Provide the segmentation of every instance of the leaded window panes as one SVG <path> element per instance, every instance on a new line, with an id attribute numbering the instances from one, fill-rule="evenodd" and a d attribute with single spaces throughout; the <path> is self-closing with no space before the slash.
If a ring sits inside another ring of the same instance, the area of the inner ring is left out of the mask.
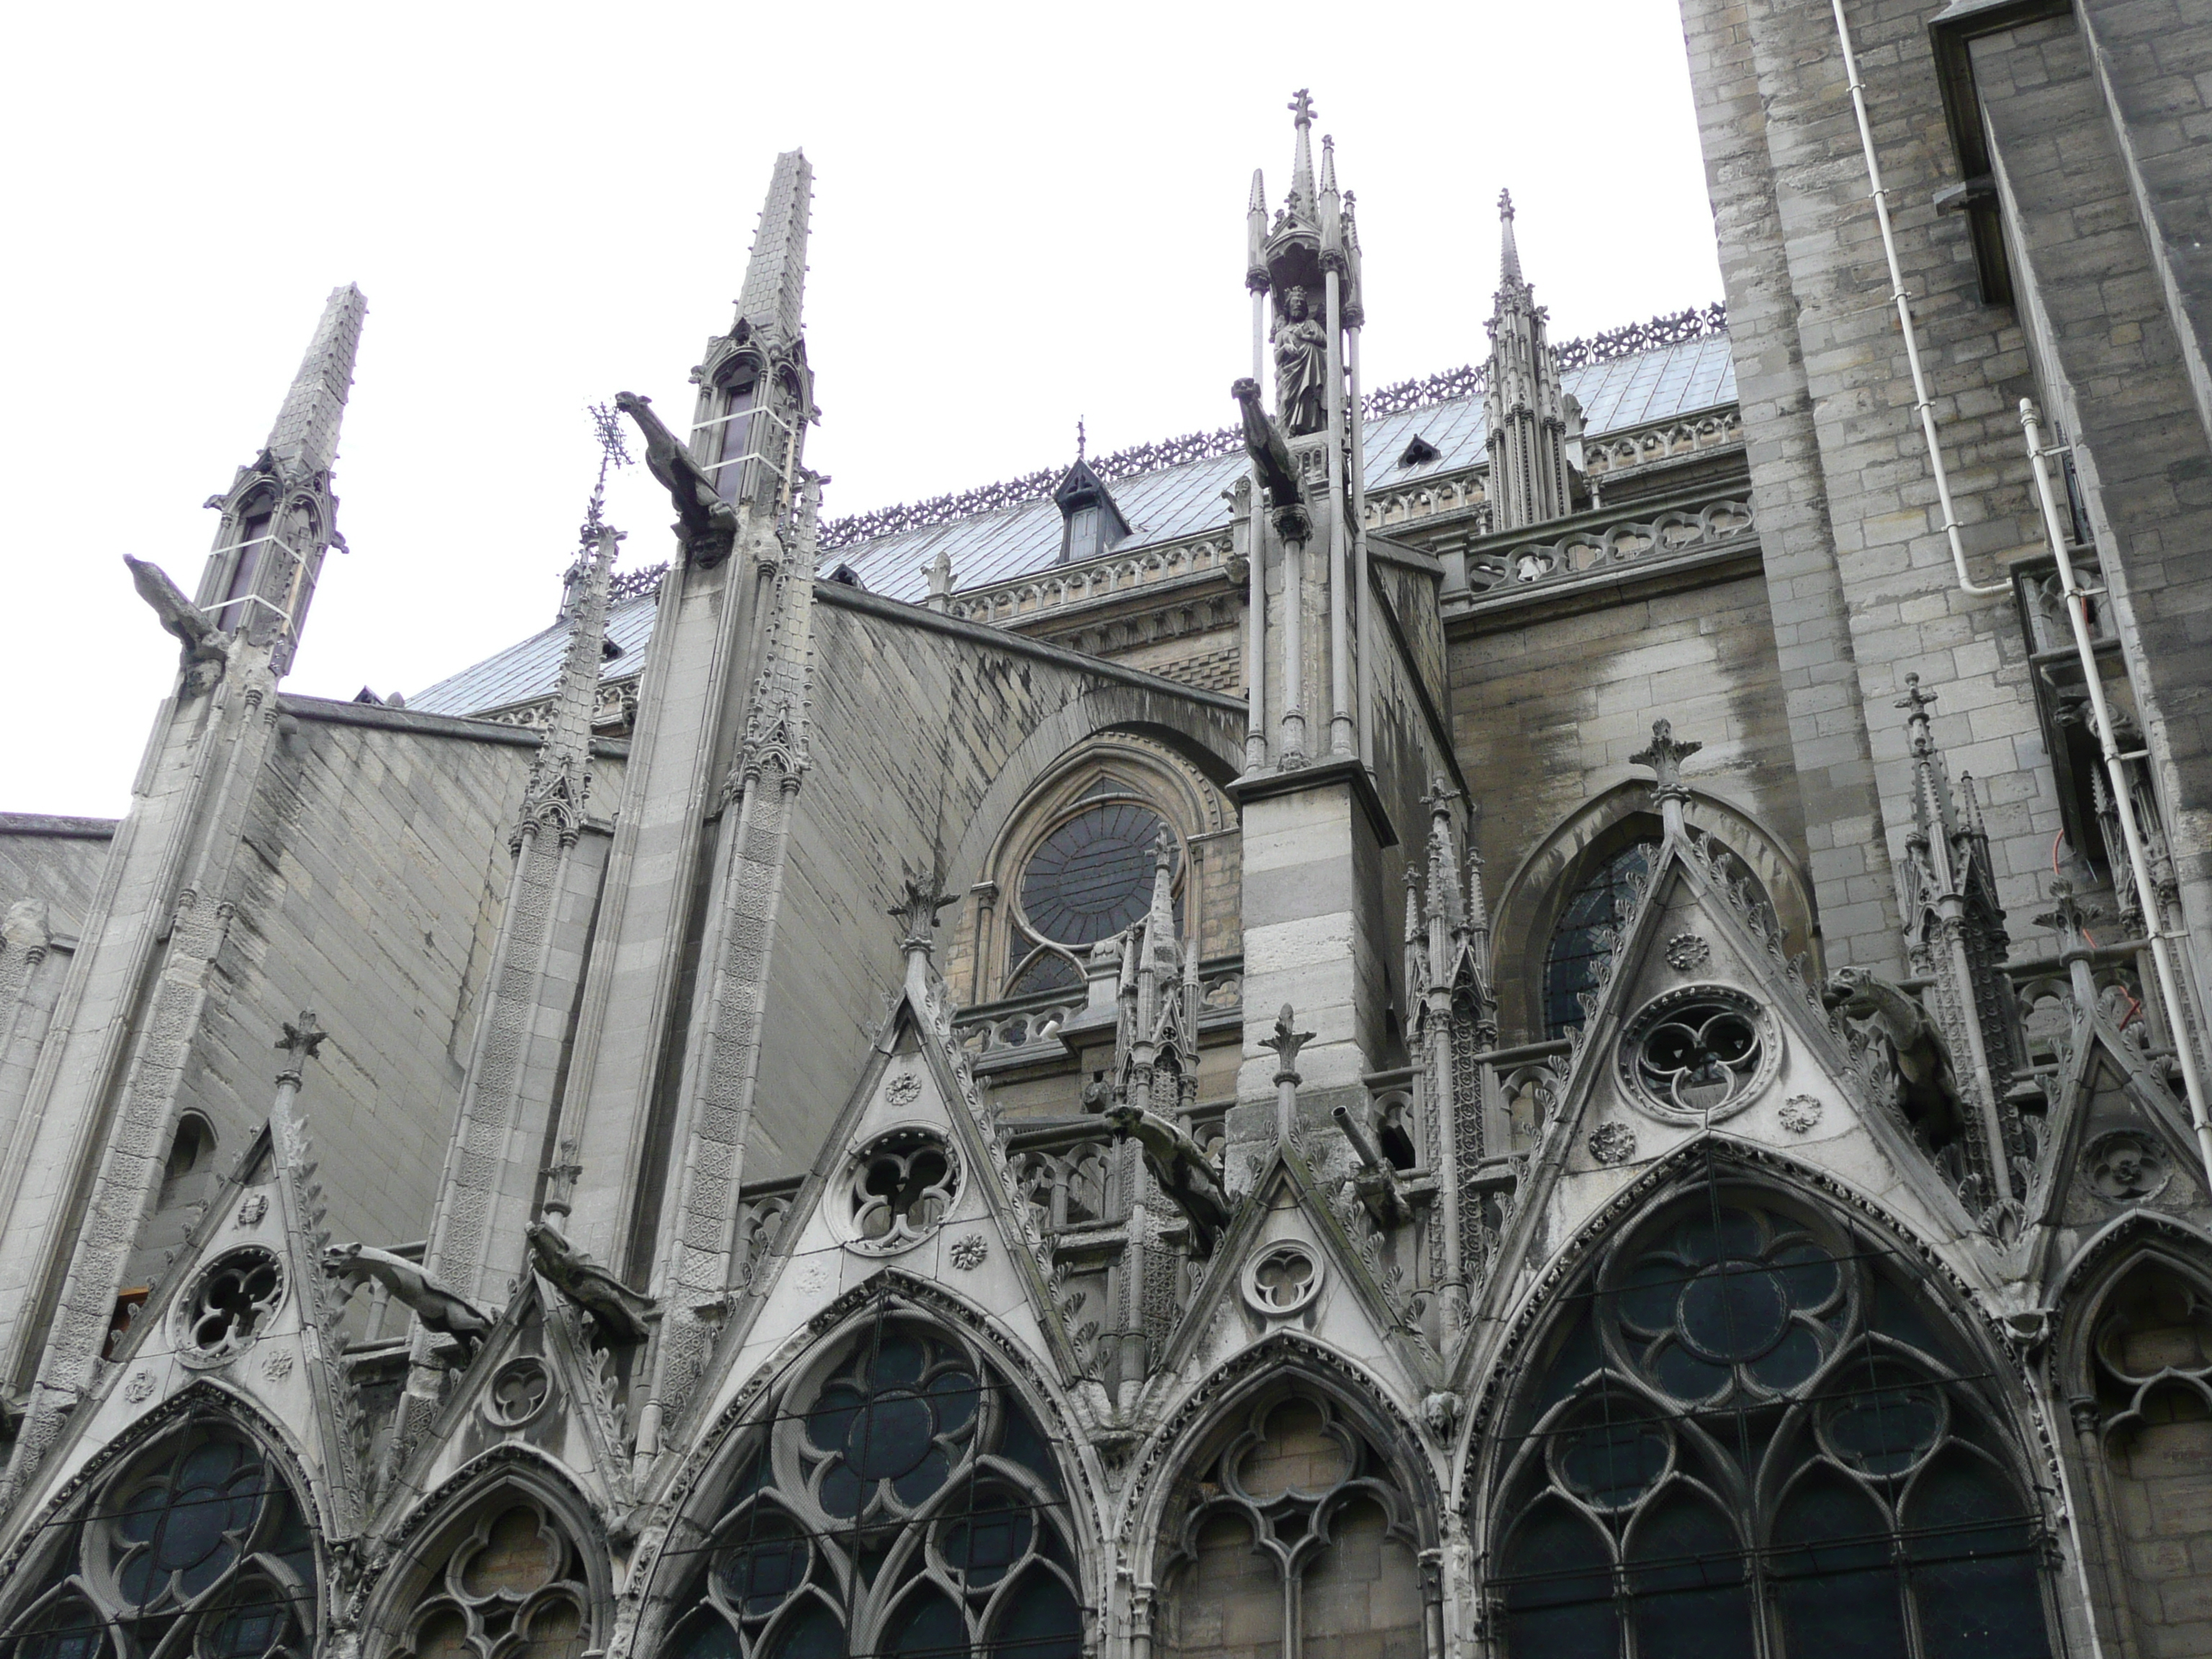
<path id="1" fill-rule="evenodd" d="M 2051 1651 L 2038 1559 L 2041 1536 L 1988 1375 L 1947 1340 L 1876 1242 L 1763 1197 L 1713 1187 L 1679 1202 L 1613 1247 L 1565 1307 L 1509 1418 L 1498 1515 L 1499 1571 L 1491 1582 L 1513 1656 L 1820 1655 L 1824 1659 L 2043 1659 Z"/>
<path id="2" fill-rule="evenodd" d="M 1085 1621 L 1066 1499 L 1044 1436 L 1015 1392 L 965 1338 L 888 1312 L 799 1377 L 752 1447 L 700 1554 L 698 1574 L 679 1598 L 667 1659 L 841 1659 L 848 1655 L 979 1655 L 993 1659 L 1077 1659 Z"/>
<path id="3" fill-rule="evenodd" d="M 1626 917 L 1632 880 L 1647 877 L 1660 843 L 1656 837 L 1637 842 L 1607 858 L 1577 889 L 1556 923 L 1546 958 L 1543 1004 L 1547 1037 L 1555 1039 L 1585 1018 L 1578 997 L 1595 986 L 1597 964 L 1612 951 L 1611 934 Z"/>
<path id="4" fill-rule="evenodd" d="M 480 1507 L 417 1595 L 391 1651 L 397 1659 L 578 1659 L 590 1645 L 589 1590 L 577 1549 L 566 1528 L 535 1497 L 505 1492 Z"/>
<path id="5" fill-rule="evenodd" d="M 1155 1650 L 1175 1659 L 1318 1659 L 1346 1650 L 1381 1659 L 1423 1659 L 1424 1609 L 1411 1505 L 1371 1443 L 1326 1398 L 1294 1391 L 1272 1396 L 1244 1413 L 1224 1447 L 1194 1471 L 1182 1506 L 1164 1531 L 1159 1634 Z"/>
<path id="6" fill-rule="evenodd" d="M 226 1422 L 211 1419 L 193 1422 L 163 1437 L 94 1486 L 0 1611 L 0 1659 L 307 1659 L 316 1626 L 315 1552 L 298 1500 L 256 1444 Z"/>
<path id="7" fill-rule="evenodd" d="M 1053 829 L 1030 854 L 1019 880 L 1019 902 L 1023 918 L 1041 941 L 1079 951 L 1133 925 L 1143 916 L 1151 902 L 1157 842 L 1165 826 L 1157 813 L 1134 801 L 1110 800 L 1087 806 Z"/>

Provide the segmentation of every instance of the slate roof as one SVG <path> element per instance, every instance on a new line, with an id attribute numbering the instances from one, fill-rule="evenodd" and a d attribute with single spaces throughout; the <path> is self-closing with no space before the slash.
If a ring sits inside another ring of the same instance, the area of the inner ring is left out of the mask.
<path id="1" fill-rule="evenodd" d="M 1058 558 L 1061 538 L 1060 514 L 1048 497 L 890 534 L 823 554 L 823 574 L 848 565 L 870 592 L 915 603 L 927 592 L 922 568 L 945 550 L 959 590 L 987 586 L 1048 567 Z M 1718 332 L 1562 371 L 1562 387 L 1581 402 L 1588 434 L 1595 436 L 1734 403 L 1735 386 L 1728 337 Z M 1487 424 L 1480 396 L 1469 394 L 1373 418 L 1366 426 L 1366 486 L 1371 495 L 1466 468 L 1484 459 Z M 1197 533 L 1224 521 L 1223 494 L 1249 465 L 1240 451 L 1113 480 L 1109 488 L 1133 533 L 1115 550 L 1130 550 Z M 410 697 L 407 708 L 429 713 L 464 714 L 550 696 L 559 670 L 567 630 L 557 624 Z M 602 679 L 617 681 L 641 672 L 655 612 L 657 595 L 648 592 L 617 601 L 610 612 L 609 635 L 625 653 L 608 664 Z M 1417 435 L 1438 452 L 1434 460 L 1402 467 L 1399 459 Z"/>

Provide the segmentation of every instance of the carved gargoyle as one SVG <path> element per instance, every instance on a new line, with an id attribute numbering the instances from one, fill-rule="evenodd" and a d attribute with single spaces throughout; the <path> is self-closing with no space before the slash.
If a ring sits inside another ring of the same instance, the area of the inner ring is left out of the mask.
<path id="1" fill-rule="evenodd" d="M 1278 511 L 1304 507 L 1304 496 L 1296 461 L 1283 434 L 1261 408 L 1260 386 L 1255 380 L 1247 377 L 1233 382 L 1232 394 L 1239 404 L 1246 447 L 1257 469 L 1268 507 Z"/>
<path id="2" fill-rule="evenodd" d="M 1231 1206 L 1211 1159 L 1195 1140 L 1176 1124 L 1126 1102 L 1109 1109 L 1104 1116 L 1117 1141 L 1134 1138 L 1161 1190 L 1188 1219 L 1194 1255 L 1210 1257 L 1218 1234 L 1231 1219 Z"/>
<path id="3" fill-rule="evenodd" d="M 648 1334 L 648 1322 L 659 1317 L 658 1303 L 625 1285 L 548 1224 L 533 1221 L 526 1231 L 535 1267 L 567 1300 L 587 1314 L 608 1344 L 628 1345 L 642 1341 Z"/>
<path id="4" fill-rule="evenodd" d="M 731 553 L 738 522 L 735 510 L 720 497 L 712 481 L 653 410 L 648 398 L 624 391 L 617 394 L 615 406 L 629 414 L 645 438 L 647 469 L 668 492 L 679 516 L 678 531 L 684 539 L 686 554 L 701 568 L 711 568 Z"/>
<path id="5" fill-rule="evenodd" d="M 493 1324 L 492 1319 L 458 1293 L 428 1276 L 419 1264 L 386 1250 L 356 1243 L 326 1249 L 323 1262 L 325 1273 L 356 1289 L 364 1279 L 385 1285 L 392 1297 L 411 1310 L 427 1329 L 453 1337 L 461 1346 L 463 1367 L 473 1359 L 477 1348 Z"/>
<path id="6" fill-rule="evenodd" d="M 228 661 L 228 645 L 221 629 L 187 599 L 164 571 L 150 562 L 124 555 L 137 592 L 155 611 L 162 627 L 179 641 L 184 696 L 191 696 L 210 690 L 220 678 Z"/>
<path id="7" fill-rule="evenodd" d="M 1899 987 L 1863 969 L 1844 967 L 1832 974 L 1823 991 L 1823 1002 L 1832 1013 L 1855 1022 L 1888 1045 L 1899 1081 L 1898 1104 L 1910 1123 L 1935 1146 L 1954 1139 L 1964 1121 L 1963 1104 L 1949 1053 L 1942 1034 L 1922 1005 Z"/>

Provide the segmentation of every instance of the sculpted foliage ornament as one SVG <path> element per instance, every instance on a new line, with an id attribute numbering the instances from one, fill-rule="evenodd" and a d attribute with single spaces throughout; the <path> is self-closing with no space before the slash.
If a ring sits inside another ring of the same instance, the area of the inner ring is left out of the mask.
<path id="1" fill-rule="evenodd" d="M 1634 1157 L 1638 1144 L 1633 1129 L 1620 1121 L 1608 1121 L 1590 1133 L 1586 1143 L 1590 1155 L 1601 1165 L 1619 1165 Z"/>
<path id="2" fill-rule="evenodd" d="M 2084 1149 L 2081 1169 L 2091 1188 L 2106 1200 L 2119 1204 L 2142 1203 L 2157 1197 L 2171 1182 L 2173 1170 L 2162 1145 L 2150 1132 L 2120 1128 L 2099 1136 Z"/>
<path id="3" fill-rule="evenodd" d="M 1670 939 L 1666 946 L 1666 959 L 1669 966 L 1680 972 L 1692 972 L 1703 967 L 1710 961 L 1711 953 L 1709 943 L 1698 935 L 1683 933 Z"/>
<path id="4" fill-rule="evenodd" d="M 1795 1134 L 1805 1134 L 1817 1125 L 1822 1116 L 1823 1104 L 1818 1097 L 1809 1095 L 1796 1095 L 1787 1100 L 1778 1113 L 1778 1120 L 1784 1129 Z"/>

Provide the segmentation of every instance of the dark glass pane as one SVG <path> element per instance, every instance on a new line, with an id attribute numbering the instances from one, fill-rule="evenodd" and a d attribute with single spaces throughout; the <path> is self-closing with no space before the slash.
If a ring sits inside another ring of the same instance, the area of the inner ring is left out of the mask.
<path id="1" fill-rule="evenodd" d="M 1716 1262 L 1723 1257 L 1755 1258 L 1760 1254 L 1765 1238 L 1756 1217 L 1746 1211 L 1730 1206 L 1715 1212 L 1702 1209 L 1692 1212 L 1679 1227 L 1673 1237 L 1673 1249 L 1692 1264 Z"/>
<path id="2" fill-rule="evenodd" d="M 1021 1405 L 1012 1397 L 1010 1391 L 1001 1387 L 996 1393 L 1004 1407 L 999 1454 L 1041 1476 L 1055 1494 L 1060 1491 L 1055 1464 L 1038 1429 Z"/>
<path id="3" fill-rule="evenodd" d="M 1913 1485 L 1905 1513 L 1916 1597 L 1928 1659 L 2041 1659 L 2049 1650 L 2042 1599 L 2033 1560 L 2033 1533 L 2020 1498 L 1995 1468 L 1955 1450 L 1938 1458 Z"/>
<path id="4" fill-rule="evenodd" d="M 1670 1342 L 1659 1354 L 1652 1366 L 1653 1375 L 1662 1388 L 1683 1401 L 1700 1401 L 1712 1397 L 1728 1384 L 1731 1374 L 1726 1367 L 1711 1364 L 1699 1358 L 1679 1342 Z"/>
<path id="5" fill-rule="evenodd" d="M 825 1385 L 807 1419 L 807 1439 L 818 1451 L 833 1452 L 843 1448 L 864 1399 L 860 1389 L 850 1382 L 839 1381 Z"/>
<path id="6" fill-rule="evenodd" d="M 1625 912 L 1630 876 L 1647 874 L 1650 855 L 1659 844 L 1656 839 L 1634 844 L 1614 854 L 1577 890 L 1556 926 L 1547 957 L 1544 1002 L 1547 1036 L 1558 1038 L 1568 1025 L 1580 1024 L 1584 1018 L 1577 996 L 1595 985 L 1595 966 L 1601 955 L 1610 955 L 1611 944 L 1601 942 L 1600 933 L 1618 927 Z"/>
<path id="7" fill-rule="evenodd" d="M 1915 1595 L 1926 1659 L 2047 1659 L 2050 1650 L 2043 1601 L 2033 1559 L 2025 1554 L 1979 1559 L 1956 1559 L 1912 1570 Z"/>
<path id="8" fill-rule="evenodd" d="M 204 1643 L 205 1651 L 217 1659 L 258 1659 L 284 1642 L 290 1630 L 289 1611 L 276 1586 L 264 1581 L 256 1581 L 240 1586 L 234 1605 L 218 1618 Z"/>
<path id="9" fill-rule="evenodd" d="M 1942 1357 L 1948 1353 L 1948 1347 L 1938 1340 L 1923 1311 L 1915 1305 L 1912 1295 L 1881 1277 L 1875 1277 L 1870 1324 L 1874 1329 L 1903 1340 L 1933 1356 Z"/>
<path id="10" fill-rule="evenodd" d="M 1736 1535 L 1725 1519 L 1707 1502 L 1685 1492 L 1666 1498 L 1638 1526 L 1629 1556 L 1639 1659 L 1752 1659 L 1753 1640 L 1744 1557 Z"/>
<path id="11" fill-rule="evenodd" d="M 1827 1438 L 1834 1451 L 1856 1467 L 1873 1474 L 1896 1474 L 1911 1468 L 1932 1444 L 1940 1429 L 1942 1417 L 1931 1390 L 1891 1386 L 1866 1386 L 1854 1389 L 1834 1409 L 1826 1424 Z"/>
<path id="12" fill-rule="evenodd" d="M 1019 1585 L 1000 1614 L 985 1651 L 998 1659 L 1077 1659 L 1081 1650 L 1082 1627 L 1081 1611 L 1066 1585 L 1050 1573 L 1035 1570 Z"/>
<path id="13" fill-rule="evenodd" d="M 1890 1562 L 1893 1539 L 1887 1518 L 1872 1500 L 1839 1475 L 1823 1471 L 1793 1489 L 1777 1519 L 1771 1563 L 1788 1651 L 1793 1656 L 1814 1655 L 1825 1659 L 1893 1659 L 1905 1652 L 1897 1575 Z"/>
<path id="14" fill-rule="evenodd" d="M 917 1396 L 904 1392 L 877 1396 L 856 1419 L 847 1437 L 847 1452 L 855 1473 L 864 1480 L 890 1480 L 912 1471 L 929 1455 L 933 1421 L 929 1407 Z"/>
<path id="15" fill-rule="evenodd" d="M 81 1600 L 69 1599 L 52 1606 L 15 1645 L 12 1659 L 95 1659 L 103 1648 L 105 1630 L 93 1607 Z"/>
<path id="16" fill-rule="evenodd" d="M 884 1334 L 878 1348 L 868 1366 L 868 1375 L 877 1387 L 919 1382 L 931 1358 L 930 1350 L 920 1339 L 906 1330 L 896 1330 Z"/>
<path id="17" fill-rule="evenodd" d="M 670 1648 L 672 1659 L 739 1659 L 739 1650 L 736 1636 L 726 1621 L 711 1611 L 702 1610 L 679 1632 Z"/>
<path id="18" fill-rule="evenodd" d="M 1749 1365 L 1750 1373 L 1766 1388 L 1780 1391 L 1794 1388 L 1808 1379 L 1819 1365 L 1821 1358 L 1819 1344 L 1811 1331 L 1801 1324 L 1792 1324 L 1782 1340 L 1771 1351 Z"/>
<path id="19" fill-rule="evenodd" d="M 886 1630 L 884 1652 L 893 1655 L 942 1656 L 965 1656 L 970 1652 L 965 1619 L 950 1601 L 934 1591 L 924 1591 L 910 1597 L 894 1614 Z"/>
<path id="20" fill-rule="evenodd" d="M 1688 1343 L 1704 1358 L 1722 1362 L 1745 1362 L 1769 1351 L 1788 1328 L 1789 1296 L 1779 1274 L 1747 1262 L 1731 1260 L 1708 1270 L 1685 1287 L 1680 1303 L 1680 1328 Z"/>
<path id="21" fill-rule="evenodd" d="M 763 1659 L 845 1659 L 846 1645 L 842 1625 L 822 1602 L 810 1601 L 790 1621 L 782 1626 L 763 1651 Z"/>
<path id="22" fill-rule="evenodd" d="M 1144 915 L 1151 902 L 1156 842 L 1164 826 L 1157 815 L 1133 803 L 1117 802 L 1091 807 L 1054 830 L 1032 855 L 1021 881 L 1021 904 L 1030 924 L 1048 940 L 1067 946 L 1086 946 L 1131 926 Z"/>
<path id="23" fill-rule="evenodd" d="M 1025 1557 L 1035 1527 L 1027 1504 L 1017 1494 L 1002 1488 L 993 1488 L 972 1496 L 972 1510 L 945 1527 L 940 1550 L 947 1565 L 963 1574 L 970 1589 L 994 1585 Z"/>
<path id="24" fill-rule="evenodd" d="M 933 1446 L 912 1471 L 891 1482 L 893 1491 L 902 1502 L 910 1507 L 916 1506 L 943 1486 L 951 1474 L 950 1462 L 943 1448 Z"/>
<path id="25" fill-rule="evenodd" d="M 940 1432 L 950 1432 L 965 1425 L 975 1414 L 980 1401 L 981 1389 L 975 1378 L 964 1371 L 951 1370 L 940 1373 L 929 1382 L 927 1391 Z"/>
<path id="26" fill-rule="evenodd" d="M 1587 1309 L 1577 1310 L 1547 1367 L 1541 1387 L 1525 1401 L 1516 1426 L 1522 1428 L 1556 1404 L 1604 1363 Z"/>
<path id="27" fill-rule="evenodd" d="M 748 1615 L 763 1614 L 771 1611 L 805 1579 L 810 1560 L 810 1548 L 790 1520 L 773 1511 L 751 1516 L 735 1543 L 723 1555 L 719 1565 L 725 1594 Z"/>
<path id="28" fill-rule="evenodd" d="M 1046 951 L 1035 953 L 1006 987 L 1005 994 L 1009 998 L 1040 992 L 1082 987 L 1085 978 L 1068 958 L 1055 951 Z"/>
<path id="29" fill-rule="evenodd" d="M 1653 1335 L 1673 1326 L 1687 1271 L 1684 1264 L 1670 1255 L 1653 1255 L 1641 1260 L 1627 1276 L 1620 1296 L 1620 1310 L 1625 1319 L 1633 1327 Z"/>
<path id="30" fill-rule="evenodd" d="M 1616 1407 L 1622 1420 L 1596 1423 L 1571 1431 L 1564 1442 L 1559 1459 L 1560 1472 L 1569 1486 L 1582 1496 L 1603 1507 L 1619 1508 L 1631 1502 L 1652 1486 L 1665 1470 L 1668 1443 L 1663 1433 L 1649 1423 L 1632 1420 L 1644 1414 L 1624 1401 Z"/>
<path id="31" fill-rule="evenodd" d="M 1613 1598 L 1609 1554 L 1603 1541 L 1586 1521 L 1554 1500 L 1534 1513 L 1518 1528 L 1506 1555 L 1507 1647 L 1515 1659 L 1610 1659 L 1619 1652 L 1620 1630 Z"/>
<path id="32" fill-rule="evenodd" d="M 1809 1243 L 1800 1243 L 1783 1247 L 1772 1258 L 1785 1280 L 1793 1305 L 1803 1311 L 1817 1311 L 1829 1301 L 1838 1287 L 1838 1272 L 1833 1260 L 1826 1251 Z"/>

